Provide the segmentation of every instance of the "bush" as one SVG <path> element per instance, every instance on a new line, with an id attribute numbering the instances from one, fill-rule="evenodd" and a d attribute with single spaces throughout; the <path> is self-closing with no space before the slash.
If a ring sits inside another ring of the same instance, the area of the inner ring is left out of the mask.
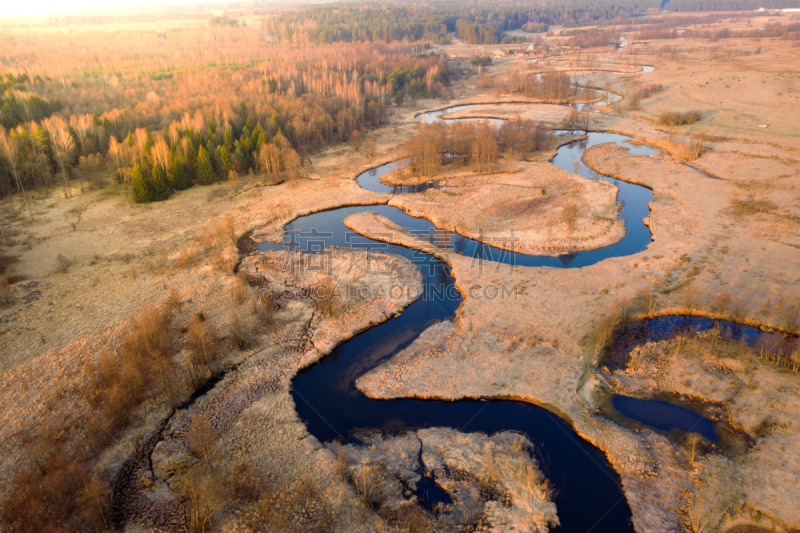
<path id="1" fill-rule="evenodd" d="M 233 290 L 233 296 L 235 303 L 240 305 L 246 301 L 248 296 L 248 285 L 246 277 L 241 273 L 236 276 L 235 284 Z"/>
<path id="2" fill-rule="evenodd" d="M 318 313 L 332 317 L 336 315 L 338 304 L 334 283 L 330 278 L 326 276 L 314 286 L 313 293 L 314 304 Z"/>
<path id="3" fill-rule="evenodd" d="M 562 213 L 562 217 L 563 221 L 567 224 L 569 232 L 572 233 L 575 229 L 577 221 L 580 215 L 580 211 L 578 206 L 574 203 L 570 203 L 564 207 Z"/>
<path id="4" fill-rule="evenodd" d="M 209 370 L 218 357 L 218 340 L 216 332 L 212 325 L 200 316 L 195 316 L 191 322 L 188 331 L 188 345 L 190 352 L 190 361 L 193 366 L 202 366 Z"/>
<path id="5" fill-rule="evenodd" d="M 260 299 L 257 301 L 253 299 L 253 313 L 261 324 L 265 327 L 269 328 L 275 324 L 275 313 L 277 310 L 277 305 L 272 299 Z"/>
<path id="6" fill-rule="evenodd" d="M 492 65 L 492 61 L 491 57 L 487 56 L 475 55 L 471 60 L 471 64 L 477 66 L 488 66 Z"/>
<path id="7" fill-rule="evenodd" d="M 56 270 L 58 273 L 65 274 L 68 270 L 71 265 L 72 265 L 72 261 L 67 258 L 61 254 L 58 254 L 56 260 Z"/>
<path id="8" fill-rule="evenodd" d="M 666 112 L 659 115 L 658 124 L 665 126 L 681 126 L 696 123 L 702 119 L 702 113 L 698 111 L 689 111 L 684 113 L 676 112 Z"/>
<path id="9" fill-rule="evenodd" d="M 12 305 L 15 301 L 14 295 L 10 283 L 6 277 L 0 274 L 0 308 L 6 307 Z"/>
<path id="10" fill-rule="evenodd" d="M 212 465 L 211 450 L 219 435 L 212 425 L 208 416 L 204 415 L 194 415 L 190 422 L 187 441 L 190 452 L 199 458 L 203 458 L 210 468 Z"/>
<path id="11" fill-rule="evenodd" d="M 241 350 L 246 349 L 254 343 L 254 339 L 249 327 L 241 317 L 237 315 L 234 315 L 231 321 L 230 332 L 230 341 L 233 346 Z"/>
<path id="12" fill-rule="evenodd" d="M 570 110 L 570 111 L 564 122 L 565 129 L 578 130 L 588 130 L 590 125 L 590 118 L 588 113 L 583 113 L 574 108 Z"/>

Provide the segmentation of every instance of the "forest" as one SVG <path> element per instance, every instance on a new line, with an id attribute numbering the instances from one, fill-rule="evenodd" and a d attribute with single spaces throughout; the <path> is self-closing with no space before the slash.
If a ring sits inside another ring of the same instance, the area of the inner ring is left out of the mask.
<path id="1" fill-rule="evenodd" d="M 0 133 L 0 194 L 61 183 L 67 195 L 69 180 L 77 180 L 82 187 L 92 187 L 90 176 L 104 168 L 120 183 L 131 187 L 134 201 L 164 200 L 172 191 L 184 189 L 192 183 L 207 184 L 239 173 L 260 172 L 275 176 L 296 175 L 305 156 L 331 144 L 348 141 L 354 133 L 381 126 L 391 101 L 447 94 L 450 81 L 444 57 L 413 53 L 413 49 L 401 44 L 383 45 L 337 43 L 318 47 L 286 50 L 257 40 L 258 30 L 214 25 L 210 27 L 182 30 L 168 41 L 154 33 L 115 32 L 109 35 L 105 46 L 74 53 L 67 38 L 45 34 L 17 39 L 4 50 L 10 67 L 4 76 L 3 129 Z M 175 41 L 195 52 L 175 55 L 169 46 Z"/>
<path id="2" fill-rule="evenodd" d="M 522 29 L 526 31 L 544 32 L 552 25 L 571 27 L 597 23 L 599 21 L 630 20 L 661 4 L 653 1 L 629 0 L 625 2 L 589 2 L 585 0 L 577 0 L 569 2 L 548 2 L 527 5 L 506 1 L 491 6 L 475 3 L 465 4 L 446 4 L 422 2 L 364 3 L 333 3 L 290 10 L 264 20 L 264 30 L 280 42 L 293 44 L 369 41 L 384 42 L 407 39 L 411 41 L 426 40 L 441 44 L 450 42 L 449 32 L 457 32 L 458 36 L 472 44 L 490 44 L 515 41 L 514 37 L 506 36 L 503 32 Z"/>
<path id="3" fill-rule="evenodd" d="M 767 6 L 760 0 L 670 0 L 668 8 L 670 12 L 690 12 L 733 11 L 754 11 L 762 7 L 768 7 L 773 9 L 790 8 L 795 8 L 800 7 L 800 0 L 771 0 Z"/>

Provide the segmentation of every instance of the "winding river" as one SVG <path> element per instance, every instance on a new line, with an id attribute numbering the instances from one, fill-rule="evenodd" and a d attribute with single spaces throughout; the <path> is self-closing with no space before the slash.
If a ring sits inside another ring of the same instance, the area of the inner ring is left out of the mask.
<path id="1" fill-rule="evenodd" d="M 425 329 L 439 321 L 452 319 L 463 299 L 456 289 L 448 265 L 430 255 L 400 246 L 383 243 L 358 235 L 344 226 L 344 219 L 358 212 L 376 212 L 409 231 L 429 236 L 434 229 L 429 221 L 409 216 L 402 210 L 386 205 L 336 208 L 298 218 L 285 227 L 285 243 L 259 243 L 261 250 L 284 250 L 288 247 L 309 253 L 330 246 L 357 247 L 404 256 L 414 262 L 424 274 L 425 294 L 445 294 L 446 298 L 418 298 L 398 316 L 359 335 L 335 349 L 331 354 L 299 374 L 293 382 L 293 396 L 299 416 L 306 422 L 309 432 L 323 442 L 339 439 L 346 442 L 355 429 L 371 428 L 394 432 L 429 427 L 446 426 L 469 432 L 480 431 L 488 433 L 509 430 L 524 432 L 532 440 L 541 469 L 556 490 L 555 500 L 561 525 L 556 531 L 583 533 L 590 531 L 619 533 L 632 530 L 630 509 L 621 490 L 619 478 L 601 451 L 578 437 L 567 423 L 545 409 L 521 402 L 466 400 L 454 402 L 409 399 L 371 400 L 353 386 L 356 378 L 410 345 Z M 579 162 L 579 174 L 590 179 L 601 179 L 619 186 L 619 199 L 625 204 L 620 215 L 626 220 L 627 234 L 619 243 L 605 248 L 554 257 L 532 256 L 501 250 L 460 235 L 454 235 L 453 248 L 460 254 L 523 266 L 547 266 L 559 268 L 573 268 L 591 265 L 607 258 L 629 255 L 645 250 L 652 237 L 644 222 L 653 192 L 644 187 L 596 174 Z M 627 148 L 634 154 L 657 154 L 653 149 L 629 144 L 630 138 L 616 134 L 590 132 L 587 139 L 561 146 L 552 163 L 572 173 L 585 149 L 600 143 L 613 142 Z M 404 163 L 387 164 L 357 176 L 358 183 L 367 190 L 395 193 L 421 192 L 432 187 L 440 187 L 438 183 L 399 189 L 381 184 L 380 177 Z M 455 108 L 420 115 L 421 120 L 431 121 Z"/>
<path id="2" fill-rule="evenodd" d="M 354 387 L 356 378 L 408 347 L 425 329 L 442 320 L 451 320 L 462 302 L 448 265 L 428 254 L 401 246 L 382 243 L 356 234 L 343 225 L 344 218 L 358 212 L 376 212 L 408 230 L 430 236 L 434 229 L 429 221 L 411 216 L 401 210 L 384 204 L 370 206 L 344 207 L 297 218 L 286 226 L 284 243 L 260 243 L 260 250 L 285 250 L 289 247 L 307 253 L 313 253 L 330 246 L 357 247 L 404 256 L 420 267 L 424 280 L 424 294 L 442 294 L 442 298 L 419 298 L 397 316 L 342 343 L 329 355 L 300 373 L 293 382 L 293 397 L 299 417 L 307 423 L 308 431 L 323 443 L 336 439 L 347 441 L 356 429 L 372 428 L 390 432 L 440 426 L 452 427 L 461 431 L 492 433 L 507 430 L 523 431 L 532 442 L 540 468 L 555 488 L 555 502 L 561 524 L 557 531 L 583 533 L 590 531 L 611 533 L 632 532 L 631 511 L 621 489 L 619 476 L 609 465 L 603 452 L 577 436 L 568 423 L 543 408 L 520 402 L 497 400 L 430 401 L 413 399 L 371 400 Z M 607 258 L 630 255 L 645 250 L 652 237 L 642 220 L 649 215 L 648 205 L 653 196 L 649 189 L 594 173 L 579 161 L 585 149 L 600 143 L 613 142 L 628 149 L 633 154 L 657 154 L 653 149 L 629 144 L 630 138 L 616 134 L 589 132 L 586 140 L 569 143 L 559 148 L 553 162 L 558 167 L 591 179 L 601 179 L 618 186 L 627 233 L 619 243 L 605 248 L 554 257 L 530 256 L 498 249 L 460 235 L 453 235 L 455 251 L 464 255 L 523 266 L 574 268 L 592 265 Z M 363 173 L 357 177 L 358 183 L 367 190 L 402 194 L 422 192 L 441 185 L 437 182 L 421 186 L 393 188 L 380 184 L 380 176 L 395 169 L 391 163 Z M 418 118 L 428 121 L 465 107 L 457 107 L 423 114 Z"/>

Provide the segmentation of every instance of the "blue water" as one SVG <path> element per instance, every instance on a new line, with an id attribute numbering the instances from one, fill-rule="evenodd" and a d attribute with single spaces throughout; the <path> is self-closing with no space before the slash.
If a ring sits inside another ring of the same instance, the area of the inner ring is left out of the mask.
<path id="1" fill-rule="evenodd" d="M 520 402 L 468 400 L 453 402 L 409 399 L 371 400 L 353 386 L 356 378 L 405 349 L 427 328 L 443 320 L 452 320 L 462 300 L 447 264 L 423 252 L 380 242 L 359 235 L 343 226 L 343 220 L 354 213 L 374 211 L 429 242 L 446 243 L 454 252 L 508 264 L 570 268 L 590 265 L 608 257 L 632 254 L 645 249 L 651 241 L 650 233 L 642 223 L 653 193 L 647 188 L 596 175 L 580 163 L 579 173 L 588 178 L 605 180 L 617 184 L 625 207 L 622 213 L 628 229 L 626 237 L 613 247 L 555 257 L 530 256 L 505 251 L 459 235 L 437 229 L 427 220 L 412 217 L 397 208 L 381 205 L 338 208 L 298 218 L 286 225 L 284 243 L 259 243 L 261 250 L 293 250 L 312 255 L 331 246 L 352 247 L 405 256 L 421 269 L 424 286 L 423 295 L 406 308 L 403 313 L 343 343 L 319 362 L 301 372 L 293 382 L 293 396 L 299 417 L 306 422 L 309 432 L 321 441 L 352 440 L 354 430 L 373 427 L 390 433 L 444 425 L 468 432 L 480 431 L 488 433 L 511 430 L 525 433 L 534 445 L 535 455 L 545 475 L 555 488 L 555 500 L 561 525 L 556 531 L 583 533 L 588 531 L 613 533 L 633 532 L 630 509 L 621 491 L 619 479 L 601 451 L 576 436 L 567 423 L 543 408 Z M 619 142 L 635 153 L 656 153 L 651 149 L 627 145 L 628 138 L 616 134 L 591 133 L 586 141 L 565 146 L 560 149 L 553 163 L 570 171 L 585 149 L 601 142 Z M 360 175 L 357 180 L 363 187 L 380 192 L 406 193 L 380 184 L 379 177 L 393 168 L 388 164 Z"/>
<path id="2" fill-rule="evenodd" d="M 613 407 L 623 415 L 664 432 L 668 432 L 676 428 L 688 433 L 697 433 L 711 441 L 716 441 L 718 437 L 712 421 L 693 411 L 659 400 L 641 399 L 624 396 L 615 396 L 612 400 Z"/>
<path id="3" fill-rule="evenodd" d="M 617 200 L 623 204 L 620 216 L 626 223 L 626 235 L 620 242 L 601 249 L 582 251 L 556 256 L 534 256 L 510 252 L 494 246 L 489 242 L 481 242 L 444 230 L 437 230 L 438 234 L 448 240 L 450 248 L 468 257 L 478 257 L 499 263 L 530 267 L 561 267 L 577 268 L 589 266 L 607 258 L 631 255 L 645 250 L 652 240 L 650 231 L 643 221 L 649 214 L 649 203 L 653 197 L 652 189 L 595 173 L 583 164 L 581 158 L 586 149 L 599 144 L 613 142 L 628 149 L 632 155 L 658 155 L 657 151 L 647 146 L 630 144 L 630 137 L 618 134 L 599 132 L 588 132 L 586 140 L 574 142 L 560 147 L 552 163 L 556 166 L 570 172 L 575 170 L 574 162 L 578 161 L 578 174 L 586 178 L 602 180 L 615 185 L 619 190 Z M 386 164 L 361 174 L 356 178 L 360 186 L 376 192 L 393 192 L 394 187 L 381 184 L 379 177 L 407 164 L 403 161 Z M 412 217 L 405 218 L 390 218 L 402 227 L 412 230 L 429 230 L 433 225 L 429 222 L 411 222 Z M 434 182 L 431 187 L 440 187 L 439 182 Z M 507 245 L 513 237 L 509 231 Z"/>
<path id="4" fill-rule="evenodd" d="M 623 370 L 629 362 L 629 354 L 635 348 L 648 342 L 659 342 L 669 340 L 679 335 L 690 336 L 719 326 L 722 338 L 734 341 L 743 341 L 751 347 L 758 347 L 759 343 L 780 347 L 790 342 L 780 333 L 768 333 L 754 327 L 733 322 L 686 315 L 671 315 L 636 321 L 623 325 L 614 332 L 605 356 L 605 365 L 611 370 Z"/>

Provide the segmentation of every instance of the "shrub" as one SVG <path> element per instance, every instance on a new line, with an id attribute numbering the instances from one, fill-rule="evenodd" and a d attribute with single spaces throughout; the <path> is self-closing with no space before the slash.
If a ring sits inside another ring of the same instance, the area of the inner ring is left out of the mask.
<path id="1" fill-rule="evenodd" d="M 210 263 L 219 270 L 225 272 L 232 272 L 238 262 L 235 221 L 232 215 L 226 215 L 220 218 L 213 219 L 203 233 L 179 251 L 174 266 L 185 268 L 195 265 L 203 259 L 208 258 Z"/>
<path id="2" fill-rule="evenodd" d="M 701 157 L 705 150 L 706 145 L 708 141 L 708 137 L 704 133 L 693 138 L 690 144 L 689 151 L 688 160 L 692 161 L 697 159 Z"/>
<path id="3" fill-rule="evenodd" d="M 275 323 L 275 313 L 277 310 L 277 305 L 272 299 L 260 299 L 257 301 L 253 299 L 253 313 L 259 321 L 264 327 L 272 327 Z"/>
<path id="4" fill-rule="evenodd" d="M 246 277 L 242 272 L 236 276 L 235 284 L 233 290 L 233 298 L 236 303 L 241 305 L 243 303 L 247 300 L 248 292 L 248 285 Z"/>
<path id="5" fill-rule="evenodd" d="M 191 418 L 188 433 L 187 443 L 190 452 L 196 456 L 205 460 L 210 469 L 212 465 L 211 450 L 219 435 L 212 425 L 208 416 L 204 415 L 196 415 Z"/>
<path id="6" fill-rule="evenodd" d="M 471 64 L 477 66 L 488 66 L 492 65 L 492 60 L 490 56 L 474 55 L 471 60 Z"/>
<path id="7" fill-rule="evenodd" d="M 735 217 L 751 216 L 763 213 L 768 213 L 777 209 L 777 205 L 769 199 L 758 198 L 751 190 L 745 198 L 734 198 L 731 203 L 732 213 Z"/>
<path id="8" fill-rule="evenodd" d="M 577 204 L 573 203 L 570 203 L 563 208 L 562 213 L 562 219 L 567 225 L 569 232 L 572 233 L 575 229 L 578 220 L 580 215 L 580 210 Z"/>
<path id="9" fill-rule="evenodd" d="M 234 315 L 231 320 L 230 333 L 230 341 L 233 346 L 241 350 L 246 349 L 254 343 L 254 339 L 250 329 L 243 319 L 238 315 Z"/>
<path id="10" fill-rule="evenodd" d="M 666 126 L 681 126 L 696 123 L 702 119 L 702 113 L 698 111 L 690 111 L 682 113 L 676 112 L 665 112 L 658 116 L 658 124 Z"/>
<path id="11" fill-rule="evenodd" d="M 4 276 L 0 274 L 0 308 L 6 307 L 12 305 L 15 300 L 12 288 L 10 283 L 8 279 Z"/>
<path id="12" fill-rule="evenodd" d="M 190 352 L 190 361 L 193 366 L 201 365 L 209 370 L 218 357 L 218 338 L 215 330 L 211 324 L 203 318 L 197 316 L 192 319 L 188 331 L 188 345 Z"/>
<path id="13" fill-rule="evenodd" d="M 335 316 L 338 305 L 334 283 L 330 278 L 326 276 L 314 286 L 313 293 L 314 302 L 317 312 L 324 315 L 331 316 Z"/>
<path id="14" fill-rule="evenodd" d="M 639 109 L 641 104 L 641 97 L 639 93 L 635 92 L 631 95 L 630 99 L 629 104 L 630 109 L 635 110 Z"/>
<path id="15" fill-rule="evenodd" d="M 590 118 L 588 113 L 583 113 L 574 108 L 570 110 L 570 111 L 564 122 L 565 129 L 578 130 L 588 130 L 590 125 Z"/>
<path id="16" fill-rule="evenodd" d="M 58 254 L 56 260 L 56 270 L 58 273 L 65 274 L 68 270 L 71 265 L 72 265 L 72 261 L 67 258 L 61 254 Z"/>

